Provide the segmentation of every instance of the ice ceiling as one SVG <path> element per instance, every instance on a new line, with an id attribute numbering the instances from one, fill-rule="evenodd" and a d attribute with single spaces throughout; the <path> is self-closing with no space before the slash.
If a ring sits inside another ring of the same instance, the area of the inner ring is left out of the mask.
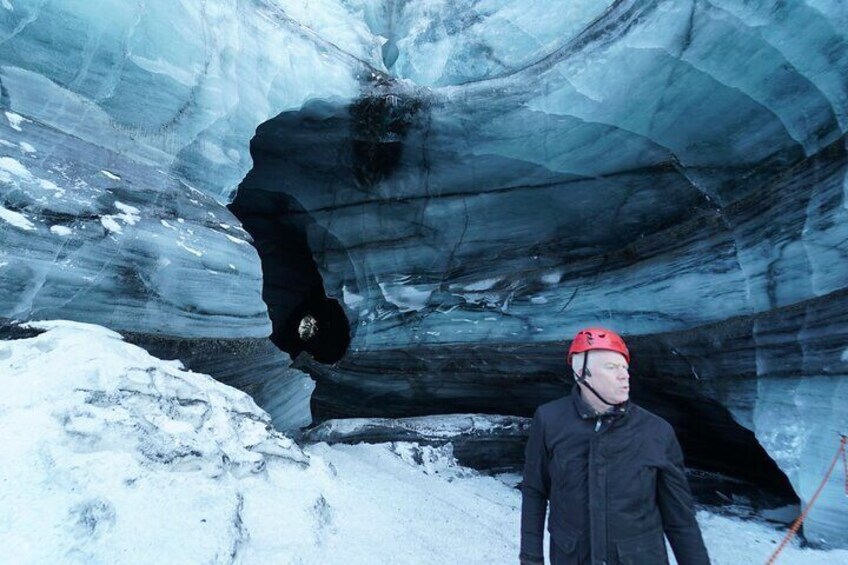
<path id="1" fill-rule="evenodd" d="M 765 478 L 776 462 L 803 501 L 810 497 L 848 424 L 848 253 L 846 128 L 848 124 L 848 7 L 839 0 L 772 2 L 713 1 L 525 2 L 512 1 L 126 2 L 110 4 L 14 0 L 0 5 L 0 259 L 0 317 L 10 320 L 64 318 L 102 324 L 254 393 L 283 427 L 308 423 L 311 380 L 289 368 L 284 348 L 316 381 L 311 413 L 319 420 L 331 417 L 398 417 L 475 412 L 526 417 L 536 404 L 563 393 L 563 342 L 579 327 L 594 322 L 617 328 L 633 343 L 636 396 L 675 422 L 694 461 Z M 808 538 L 845 547 L 848 521 L 836 476 L 807 522 Z"/>

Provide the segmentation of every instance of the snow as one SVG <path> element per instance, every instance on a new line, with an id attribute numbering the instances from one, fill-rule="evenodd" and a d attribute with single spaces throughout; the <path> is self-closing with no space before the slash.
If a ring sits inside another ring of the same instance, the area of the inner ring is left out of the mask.
<path id="1" fill-rule="evenodd" d="M 112 180 L 121 180 L 121 177 L 110 172 L 111 171 L 104 170 L 100 170 L 101 174 Z"/>
<path id="2" fill-rule="evenodd" d="M 419 285 L 405 284 L 406 276 L 402 276 L 398 281 L 386 282 L 379 282 L 378 285 L 386 301 L 396 306 L 400 312 L 405 312 L 420 311 L 426 308 L 428 302 L 437 285 Z"/>
<path id="3" fill-rule="evenodd" d="M 29 184 L 34 183 L 44 189 L 54 192 L 56 197 L 65 195 L 65 191 L 50 180 L 38 178 L 33 175 L 30 170 L 19 161 L 10 157 L 0 157 L 0 182 L 21 184 L 19 183 Z M 26 152 L 25 144 L 21 144 L 22 149 Z"/>
<path id="4" fill-rule="evenodd" d="M 139 220 L 140 209 L 123 203 L 119 201 L 115 201 L 114 205 L 121 213 L 119 214 L 105 215 L 100 218 L 102 226 L 112 233 L 123 234 L 123 227 L 118 223 L 118 219 L 129 225 L 135 225 Z"/>
<path id="5" fill-rule="evenodd" d="M 204 254 L 200 251 L 191 247 L 184 242 L 184 240 L 180 240 L 176 242 L 179 247 L 198 257 L 200 257 Z"/>
<path id="6" fill-rule="evenodd" d="M 63 321 L 31 324 L 48 331 L 33 338 L 0 342 L 0 443 L 4 450 L 4 463 L 0 468 L 0 497 L 5 511 L 0 516 L 0 538 L 5 563 L 202 563 L 232 561 L 244 563 L 338 563 L 507 562 L 515 559 L 519 494 L 498 481 L 458 466 L 446 450 L 411 445 L 339 446 L 317 444 L 304 450 L 270 427 L 270 419 L 247 395 L 202 375 L 182 370 L 177 362 L 160 361 L 137 347 L 124 343 L 118 334 L 98 326 Z"/>
<path id="7" fill-rule="evenodd" d="M 744 520 L 700 510 L 697 515 L 713 565 L 733 565 L 745 563 L 765 563 L 784 537 L 785 532 L 776 530 L 773 526 L 763 522 Z M 848 550 L 843 549 L 829 551 L 800 548 L 796 537 L 782 552 L 775 563 L 789 565 L 829 565 L 848 564 Z M 676 560 L 671 559 L 672 565 L 676 565 Z"/>
<path id="8" fill-rule="evenodd" d="M 544 274 L 541 278 L 542 282 L 548 285 L 553 285 L 559 283 L 562 277 L 562 274 L 559 270 L 554 272 Z"/>
<path id="9" fill-rule="evenodd" d="M 133 224 L 138 220 L 137 216 L 141 213 L 139 209 L 121 202 L 116 201 L 114 206 L 128 216 L 126 221 Z"/>
<path id="10" fill-rule="evenodd" d="M 4 207 L 0 206 L 0 219 L 1 219 L 18 228 L 27 231 L 31 231 L 35 230 L 34 224 L 28 220 L 25 216 L 17 212 L 9 210 Z"/>
<path id="11" fill-rule="evenodd" d="M 65 194 L 65 190 L 57 185 L 51 181 L 44 179 L 38 179 L 38 183 L 40 187 L 54 192 L 56 197 L 62 196 Z"/>
<path id="12" fill-rule="evenodd" d="M 18 131 L 22 131 L 20 124 L 24 121 L 26 121 L 26 119 L 19 115 L 13 112 L 6 111 L 4 112 L 9 124 L 14 130 Z"/>
<path id="13" fill-rule="evenodd" d="M 434 439 L 448 439 L 463 435 L 484 435 L 496 430 L 519 429 L 529 427 L 529 419 L 511 416 L 479 414 L 441 414 L 424 416 L 393 419 L 383 418 L 349 418 L 328 420 L 309 431 L 310 435 L 319 432 L 318 439 L 325 439 L 325 435 L 348 436 L 365 433 L 370 430 L 383 429 L 412 432 L 421 438 Z"/>
<path id="14" fill-rule="evenodd" d="M 115 220 L 113 216 L 103 216 L 100 220 L 104 228 L 110 232 L 119 234 L 123 233 L 122 228 Z"/>
<path id="15" fill-rule="evenodd" d="M 68 236 L 72 234 L 73 230 L 65 226 L 58 225 L 50 226 L 50 232 L 55 235 L 64 236 Z"/>
<path id="16" fill-rule="evenodd" d="M 10 174 L 16 177 L 24 179 L 31 179 L 32 175 L 26 167 L 14 158 L 8 157 L 0 157 L 0 181 L 6 182 L 10 182 L 12 178 Z"/>
<path id="17" fill-rule="evenodd" d="M 227 238 L 228 239 L 234 243 L 241 245 L 246 245 L 249 243 L 248 242 L 230 235 L 229 234 L 225 234 Z"/>
<path id="18" fill-rule="evenodd" d="M 485 291 L 490 289 L 493 287 L 503 279 L 503 277 L 497 277 L 481 280 L 470 284 L 464 285 L 464 289 L 468 291 L 474 292 Z"/>

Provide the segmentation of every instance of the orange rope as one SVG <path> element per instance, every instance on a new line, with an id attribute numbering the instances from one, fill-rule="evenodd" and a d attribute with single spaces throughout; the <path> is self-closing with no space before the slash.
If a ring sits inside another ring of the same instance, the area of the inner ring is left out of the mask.
<path id="1" fill-rule="evenodd" d="M 841 436 L 841 445 L 845 478 L 845 494 L 848 495 L 848 447 L 845 445 L 848 444 L 848 436 Z"/>
<path id="2" fill-rule="evenodd" d="M 848 443 L 848 436 L 841 435 L 840 445 L 834 458 L 823 480 L 814 493 L 805 509 L 793 523 L 788 532 L 778 547 L 773 553 L 766 563 L 766 565 L 772 565 L 776 560 L 779 554 L 789 542 L 796 534 L 819 495 L 828 481 L 835 467 L 841 456 L 845 469 L 845 491 L 848 496 L 848 455 L 846 455 L 846 443 Z"/>

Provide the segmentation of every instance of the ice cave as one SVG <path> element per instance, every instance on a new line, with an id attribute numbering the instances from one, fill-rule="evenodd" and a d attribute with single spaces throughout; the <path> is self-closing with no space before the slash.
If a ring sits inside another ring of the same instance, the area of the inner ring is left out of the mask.
<path id="1" fill-rule="evenodd" d="M 671 422 L 681 445 L 714 563 L 750 562 L 722 546 L 755 548 L 764 562 L 793 519 L 815 500 L 784 562 L 848 563 L 848 471 L 839 461 L 840 436 L 848 433 L 848 5 L 842 0 L 571 0 L 564 2 L 501 0 L 136 0 L 132 1 L 0 0 L 0 386 L 0 440 L 16 463 L 0 469 L 0 541 L 14 563 L 170 562 L 389 563 L 517 562 L 517 491 L 508 478 L 520 472 L 533 410 L 571 390 L 564 354 L 575 331 L 590 324 L 616 328 L 630 344 L 633 401 Z M 396 546 L 353 524 L 385 509 L 389 499 L 366 502 L 369 478 L 389 491 L 434 498 L 420 517 L 411 499 L 380 519 Z M 473 490 L 478 528 L 502 531 L 466 545 L 450 540 L 456 502 Z M 761 541 L 725 541 L 727 515 L 756 524 Z M 161 526 L 162 516 L 190 523 L 184 541 Z M 393 525 L 406 520 L 441 543 L 426 543 Z M 188 493 L 179 508 L 165 492 Z M 271 515 L 273 506 L 289 506 L 290 516 Z M 133 526 L 135 512 L 156 527 Z M 42 547 L 37 531 L 56 532 Z M 819 490 L 832 459 L 839 464 Z"/>

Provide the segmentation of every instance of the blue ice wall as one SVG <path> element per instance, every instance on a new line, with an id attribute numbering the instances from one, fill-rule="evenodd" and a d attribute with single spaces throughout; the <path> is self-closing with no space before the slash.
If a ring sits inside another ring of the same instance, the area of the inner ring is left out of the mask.
<path id="1" fill-rule="evenodd" d="M 536 371 L 533 351 L 556 349 L 576 328 L 592 322 L 614 326 L 633 340 L 645 364 L 688 391 L 719 402 L 755 436 L 785 472 L 803 500 L 811 495 L 848 419 L 848 264 L 845 133 L 848 120 L 848 7 L 838 0 L 751 3 L 733 0 L 570 2 L 567 7 L 542 2 L 276 1 L 181 3 L 149 1 L 113 3 L 11 1 L 0 3 L 0 314 L 7 319 L 70 317 L 140 334 L 192 339 L 262 339 L 271 332 L 261 260 L 274 238 L 245 233 L 225 203 L 285 200 L 298 211 L 275 219 L 302 230 L 327 294 L 342 301 L 352 330 L 351 348 L 341 364 L 308 368 L 319 381 L 318 400 L 340 416 L 373 406 L 402 413 L 415 403 L 439 411 L 438 397 L 460 412 L 484 397 L 492 411 L 508 412 L 518 389 L 529 404 L 556 392 L 549 369 Z M 810 540 L 845 546 L 848 526 L 835 478 L 807 522 Z M 391 360 L 394 369 L 371 375 L 365 358 Z M 480 351 L 498 351 L 510 361 L 496 364 Z M 274 281 L 274 292 L 286 293 L 286 281 Z"/>

